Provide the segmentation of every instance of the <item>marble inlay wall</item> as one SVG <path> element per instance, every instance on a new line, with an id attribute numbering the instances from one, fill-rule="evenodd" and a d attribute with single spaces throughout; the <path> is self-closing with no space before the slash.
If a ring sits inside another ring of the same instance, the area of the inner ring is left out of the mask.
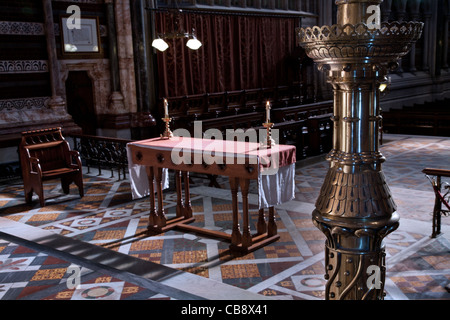
<path id="1" fill-rule="evenodd" d="M 0 63 L 0 74 L 5 74 L 26 73 L 37 73 L 48 72 L 48 60 L 2 60 Z"/>
<path id="2" fill-rule="evenodd" d="M 45 123 L 51 123 L 55 121 L 66 121 L 71 119 L 65 110 L 53 109 L 51 105 L 52 101 L 52 97 L 48 96 L 44 96 L 40 97 L 29 97 L 10 99 L 0 99 L 0 129 L 14 128 L 14 132 L 23 130 L 24 126 L 37 125 L 41 125 Z"/>
<path id="3" fill-rule="evenodd" d="M 137 109 L 132 27 L 129 1 L 97 0 L 25 0 L 23 6 L 17 2 L 1 0 L 0 7 L 5 14 L 0 17 L 0 36 L 4 37 L 5 50 L 0 51 L 0 75 L 3 79 L 0 97 L 0 131 L 17 136 L 23 130 L 32 130 L 36 127 L 51 126 L 63 123 L 75 127 L 72 116 L 67 113 L 66 92 L 65 85 L 71 71 L 86 71 L 92 81 L 95 112 L 99 119 L 108 119 L 109 122 L 99 122 L 101 127 L 104 123 L 114 126 L 118 121 L 123 128 L 128 125 L 123 115 L 136 113 Z M 66 8 L 73 4 L 78 5 L 82 10 L 82 16 L 97 16 L 99 20 L 99 33 L 104 49 L 100 56 L 81 55 L 77 57 L 61 56 L 61 36 L 60 15 L 66 15 Z M 114 36 L 114 32 L 110 32 L 108 22 L 115 22 L 115 34 L 117 41 L 117 55 L 118 69 L 114 69 L 114 75 L 119 75 L 113 79 L 109 38 Z M 119 86 L 113 92 L 112 87 L 114 79 L 118 80 Z M 108 15 L 107 4 L 114 8 L 113 14 Z M 26 17 L 22 12 L 25 7 L 28 11 Z M 111 15 L 115 20 L 110 20 Z M 105 115 L 113 117 L 101 117 Z"/>
<path id="4" fill-rule="evenodd" d="M 117 52 L 119 67 L 120 89 L 120 93 L 123 97 L 123 103 L 115 104 L 114 99 L 118 94 L 112 92 L 111 83 L 111 68 L 109 59 L 69 59 L 59 60 L 60 68 L 60 78 L 63 84 L 65 84 L 70 71 L 86 71 L 91 79 L 93 84 L 94 103 L 95 109 L 97 115 L 115 115 L 135 112 L 137 108 L 136 105 L 136 93 L 133 50 L 132 41 L 131 21 L 129 5 L 128 1 L 114 1 L 115 17 L 118 47 Z M 107 26 L 99 25 L 100 37 L 110 36 Z M 85 0 L 79 1 L 70 1 L 76 3 L 104 3 L 104 1 L 96 0 L 91 1 Z M 59 26 L 55 30 L 57 35 L 60 33 Z"/>
<path id="5" fill-rule="evenodd" d="M 32 35 L 36 36 L 45 35 L 45 32 L 43 23 L 32 22 L 10 21 L 0 21 L 0 35 Z M 106 25 L 99 25 L 99 33 L 101 37 L 105 37 L 108 35 L 108 31 Z M 60 36 L 60 27 L 59 23 L 54 23 L 54 28 L 55 36 Z"/>
<path id="6" fill-rule="evenodd" d="M 81 59 L 79 60 L 60 60 L 60 81 L 65 84 L 70 71 L 87 71 L 88 75 L 92 81 L 93 86 L 94 104 L 97 115 L 102 114 L 107 114 L 108 113 L 109 98 L 111 94 L 110 74 L 109 65 L 109 59 Z"/>
<path id="7" fill-rule="evenodd" d="M 0 100 L 0 112 L 7 111 L 22 110 L 26 110 L 39 109 L 48 108 L 48 101 L 51 97 L 33 97 L 31 98 L 6 99 Z"/>
<path id="8" fill-rule="evenodd" d="M 114 1 L 115 15 L 117 36 L 118 48 L 119 73 L 120 77 L 120 86 L 121 92 L 124 98 L 124 105 L 127 112 L 133 113 L 137 112 L 136 90 L 134 62 L 133 42 L 133 38 L 131 26 L 132 25 L 131 20 L 130 5 L 129 1 Z M 110 0 L 106 0 L 105 2 L 112 1 Z"/>
<path id="9" fill-rule="evenodd" d="M 0 35 L 45 35 L 44 27 L 42 23 L 30 22 L 7 21 L 0 21 Z"/>

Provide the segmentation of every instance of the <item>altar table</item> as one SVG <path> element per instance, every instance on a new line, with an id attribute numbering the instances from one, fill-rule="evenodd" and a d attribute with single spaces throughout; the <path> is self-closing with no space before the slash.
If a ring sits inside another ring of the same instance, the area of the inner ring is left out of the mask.
<path id="1" fill-rule="evenodd" d="M 292 200 L 295 192 L 295 173 L 296 151 L 295 146 L 279 145 L 268 148 L 257 143 L 237 141 L 203 139 L 183 137 L 157 138 L 129 143 L 127 149 L 133 198 L 150 196 L 150 212 L 148 229 L 156 233 L 162 233 L 175 228 L 225 239 L 231 242 L 230 249 L 234 251 L 250 252 L 279 239 L 274 216 L 274 206 Z M 188 225 L 194 221 L 190 200 L 189 183 L 189 172 L 228 176 L 230 185 L 232 200 L 232 234 Z M 171 219 L 166 218 L 163 205 L 163 191 L 168 185 L 168 169 L 174 170 L 177 196 L 176 217 Z M 249 211 L 248 196 L 250 180 L 258 180 L 259 206 L 259 211 L 256 234 L 251 235 L 249 224 Z M 240 187 L 242 195 L 242 234 L 240 228 L 238 206 L 238 191 Z M 268 208 L 268 221 L 266 222 L 264 215 L 264 208 Z M 182 179 L 184 183 L 184 200 L 182 189 Z"/>

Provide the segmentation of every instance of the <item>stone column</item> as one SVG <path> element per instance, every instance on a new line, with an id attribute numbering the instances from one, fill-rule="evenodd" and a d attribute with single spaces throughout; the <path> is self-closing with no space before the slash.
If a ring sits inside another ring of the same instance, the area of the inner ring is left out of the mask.
<path id="1" fill-rule="evenodd" d="M 111 112 L 115 114 L 125 112 L 124 99 L 120 87 L 119 61 L 118 60 L 117 35 L 116 30 L 115 13 L 113 0 L 105 0 L 105 2 L 107 9 L 108 37 L 109 35 L 109 58 L 110 62 L 111 82 L 111 90 L 110 103 L 109 107 Z"/>
<path id="2" fill-rule="evenodd" d="M 410 12 L 411 20 L 414 21 L 419 21 L 420 15 L 420 0 L 411 0 L 410 3 Z M 410 64 L 409 71 L 413 73 L 417 71 L 416 62 L 416 44 L 413 44 L 410 54 Z"/>
<path id="3" fill-rule="evenodd" d="M 128 112 L 132 113 L 137 111 L 136 92 L 136 82 L 134 64 L 134 54 L 133 45 L 134 41 L 132 33 L 131 24 L 132 22 L 130 8 L 130 1 L 113 1 L 115 8 L 115 15 L 117 44 L 117 53 L 119 69 L 120 93 L 122 93 L 124 100 L 124 104 Z"/>
<path id="4" fill-rule="evenodd" d="M 53 13 L 52 4 L 51 0 L 43 0 L 44 22 L 48 56 L 48 61 L 52 92 L 52 97 L 48 104 L 55 114 L 61 116 L 68 116 L 66 106 L 66 102 L 63 98 L 65 90 L 62 82 L 60 78 L 60 71 L 58 59 L 57 57 Z"/>
<path id="5" fill-rule="evenodd" d="M 443 69 L 447 69 L 449 68 L 448 61 L 448 49 L 449 45 L 448 41 L 449 33 L 448 27 L 449 28 L 450 15 L 445 15 L 444 30 L 443 56 L 442 61 L 443 65 Z"/>
<path id="6" fill-rule="evenodd" d="M 398 22 L 403 22 L 406 15 L 406 5 L 408 1 L 409 0 L 398 0 L 394 2 L 394 5 L 396 9 L 397 19 Z M 399 66 L 396 71 L 398 73 L 403 73 L 403 60 L 401 59 L 400 58 L 398 62 Z"/>
<path id="7" fill-rule="evenodd" d="M 148 138 L 157 133 L 153 132 L 156 126 L 156 121 L 153 115 L 158 113 L 157 106 L 155 78 L 156 71 L 153 50 L 151 46 L 153 36 L 152 31 L 154 27 L 149 15 L 153 15 L 153 13 L 149 13 L 147 9 L 145 0 L 137 0 L 131 2 L 133 41 L 134 39 L 134 52 L 135 70 L 138 80 L 136 89 L 137 101 L 137 109 L 132 118 L 133 135 L 135 139 L 141 139 Z"/>
<path id="8" fill-rule="evenodd" d="M 430 54 L 433 52 L 430 47 L 431 47 L 431 41 L 432 35 L 430 34 L 431 30 L 431 26 L 432 12 L 431 4 L 427 1 L 425 1 L 424 4 L 424 12 L 423 14 L 425 26 L 424 32 L 423 53 L 423 68 L 422 66 L 423 71 L 430 71 Z"/>
<path id="9" fill-rule="evenodd" d="M 448 27 L 449 29 L 450 15 L 450 5 L 449 1 L 445 1 L 444 6 L 444 20 L 445 18 L 444 26 L 443 47 L 442 68 L 447 70 L 449 68 L 448 61 L 448 54 L 449 44 L 448 40 L 449 36 L 449 32 Z"/>
<path id="10" fill-rule="evenodd" d="M 382 16 L 382 21 L 387 22 L 389 19 L 390 15 L 392 11 L 392 0 L 386 0 L 382 3 L 381 7 L 382 9 L 381 18 Z"/>

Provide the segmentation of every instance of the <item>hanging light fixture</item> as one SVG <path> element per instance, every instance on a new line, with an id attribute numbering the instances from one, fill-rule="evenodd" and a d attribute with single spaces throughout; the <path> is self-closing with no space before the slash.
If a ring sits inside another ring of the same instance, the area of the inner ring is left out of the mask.
<path id="1" fill-rule="evenodd" d="M 191 36 L 191 37 L 186 44 L 187 47 L 193 50 L 198 50 L 202 45 L 202 44 L 197 38 L 194 32 L 195 31 L 193 28 L 193 32 Z"/>
<path id="2" fill-rule="evenodd" d="M 173 31 L 169 33 L 159 34 L 157 38 L 153 40 L 152 45 L 154 48 L 162 52 L 168 49 L 169 45 L 165 40 L 178 39 L 188 39 L 186 45 L 189 49 L 193 50 L 197 50 L 203 45 L 197 38 L 195 33 L 195 29 L 192 29 L 192 33 L 184 32 L 181 27 L 181 31 Z M 181 9 L 177 9 L 176 12 L 175 21 L 176 29 L 178 29 L 180 24 L 181 16 L 183 12 Z"/>
<path id="3" fill-rule="evenodd" d="M 201 41 L 198 40 L 195 34 L 195 30 L 193 28 L 193 33 L 180 33 L 178 32 L 166 33 L 158 36 L 158 38 L 154 39 L 152 43 L 152 46 L 156 49 L 162 52 L 163 52 L 168 49 L 169 45 L 168 44 L 165 40 L 174 39 L 189 39 L 186 44 L 186 46 L 192 50 L 198 50 L 202 45 Z"/>
<path id="4" fill-rule="evenodd" d="M 158 50 L 162 52 L 163 52 L 168 49 L 169 46 L 166 41 L 165 41 L 159 37 L 158 38 L 153 40 L 152 44 L 152 48 L 153 47 Z"/>

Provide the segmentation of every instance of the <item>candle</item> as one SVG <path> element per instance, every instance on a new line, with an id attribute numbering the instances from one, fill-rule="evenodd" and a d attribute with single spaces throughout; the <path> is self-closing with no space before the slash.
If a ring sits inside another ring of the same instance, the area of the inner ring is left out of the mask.
<path id="1" fill-rule="evenodd" d="M 164 106 L 165 118 L 168 118 L 169 115 L 168 110 L 168 103 L 167 99 L 164 99 Z"/>
<path id="2" fill-rule="evenodd" d="M 268 124 L 270 121 L 270 103 L 271 102 L 267 101 L 266 106 L 266 118 Z"/>

